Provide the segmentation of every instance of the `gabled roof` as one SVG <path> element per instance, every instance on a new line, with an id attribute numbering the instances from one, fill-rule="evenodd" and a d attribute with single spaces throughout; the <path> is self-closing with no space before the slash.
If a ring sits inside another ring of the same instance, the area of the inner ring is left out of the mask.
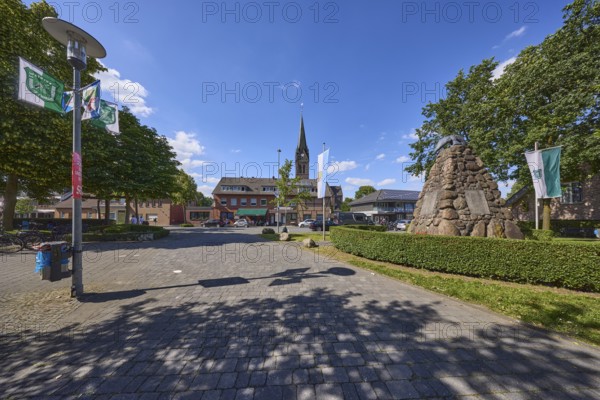
<path id="1" fill-rule="evenodd" d="M 359 205 L 385 201 L 417 201 L 420 193 L 419 191 L 402 190 L 386 189 L 381 189 L 354 201 L 349 204 L 351 206 L 355 206 Z"/>
<path id="2" fill-rule="evenodd" d="M 240 194 L 245 194 L 257 196 L 258 195 L 274 195 L 274 192 L 263 192 L 261 187 L 268 186 L 276 186 L 276 178 L 269 178 L 223 177 L 216 186 L 212 193 L 213 195 Z M 299 186 L 315 188 L 317 187 L 317 179 L 303 179 L 299 182 Z M 225 191 L 221 189 L 221 186 L 241 186 L 245 187 L 245 191 Z M 326 195 L 328 197 L 332 195 L 331 188 L 328 184 L 327 186 Z M 310 195 L 317 196 L 316 191 Z"/>
<path id="3" fill-rule="evenodd" d="M 517 203 L 532 189 L 530 185 L 526 185 L 523 187 L 506 200 L 505 205 L 506 206 L 511 206 Z"/>

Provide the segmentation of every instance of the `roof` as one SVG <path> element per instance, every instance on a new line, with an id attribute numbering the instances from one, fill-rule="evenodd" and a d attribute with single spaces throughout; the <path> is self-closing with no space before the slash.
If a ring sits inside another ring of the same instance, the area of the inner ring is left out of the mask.
<path id="1" fill-rule="evenodd" d="M 296 153 L 304 153 L 308 155 L 309 155 L 309 150 L 306 142 L 305 131 L 304 127 L 303 116 L 301 116 L 301 121 L 299 137 L 298 145 L 296 151 Z"/>
<path id="2" fill-rule="evenodd" d="M 381 189 L 354 201 L 349 204 L 350 206 L 354 206 L 384 201 L 412 201 L 417 202 L 420 192 L 420 191 L 401 190 L 385 189 Z"/>
<path id="3" fill-rule="evenodd" d="M 511 206 L 517 203 L 531 190 L 531 186 L 530 185 L 526 185 L 523 187 L 506 200 L 505 205 L 506 206 Z"/>
<path id="4" fill-rule="evenodd" d="M 271 178 L 223 177 L 216 186 L 212 193 L 214 195 L 240 194 L 257 195 L 255 196 L 261 195 L 266 196 L 270 195 L 275 196 L 273 191 L 266 192 L 262 190 L 262 187 L 267 186 L 271 187 L 276 186 L 276 178 Z M 299 186 L 311 187 L 317 189 L 317 179 L 303 179 L 299 181 Z M 229 190 L 225 191 L 220 188 L 223 186 L 242 186 L 246 189 L 243 191 L 231 191 Z M 328 197 L 332 195 L 331 187 L 328 184 L 326 194 Z M 313 197 L 317 197 L 317 192 L 310 192 Z"/>

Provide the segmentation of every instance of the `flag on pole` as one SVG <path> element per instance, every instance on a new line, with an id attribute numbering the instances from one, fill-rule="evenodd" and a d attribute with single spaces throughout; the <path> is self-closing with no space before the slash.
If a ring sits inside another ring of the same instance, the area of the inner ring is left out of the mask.
<path id="1" fill-rule="evenodd" d="M 329 148 L 322 153 L 318 155 L 318 198 L 324 198 L 326 190 L 326 179 L 329 154 Z"/>
<path id="2" fill-rule="evenodd" d="M 46 73 L 40 68 L 20 57 L 19 58 L 19 86 L 18 99 L 55 112 L 63 114 L 62 101 L 62 97 L 64 90 L 64 84 L 52 76 Z"/>
<path id="3" fill-rule="evenodd" d="M 86 86 L 81 89 L 82 97 L 82 105 L 83 111 L 81 117 L 82 120 L 93 119 L 98 118 L 100 114 L 101 89 L 99 80 L 98 80 Z M 65 113 L 72 111 L 74 104 L 74 98 L 72 90 L 63 94 L 62 99 L 62 106 Z"/>
<path id="4" fill-rule="evenodd" d="M 95 126 L 106 129 L 114 133 L 119 133 L 119 116 L 118 105 L 114 103 L 103 100 L 101 100 L 100 104 L 100 108 L 99 117 L 91 120 L 91 123 Z"/>
<path id="5" fill-rule="evenodd" d="M 536 194 L 536 198 L 550 198 L 561 197 L 562 193 L 560 182 L 560 163 L 561 147 L 555 147 L 526 153 L 525 154 L 531 174 Z"/>

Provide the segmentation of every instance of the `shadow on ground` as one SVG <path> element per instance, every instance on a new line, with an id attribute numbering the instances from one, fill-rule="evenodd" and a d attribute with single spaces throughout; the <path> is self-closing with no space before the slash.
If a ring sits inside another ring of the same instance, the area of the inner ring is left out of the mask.
<path id="1" fill-rule="evenodd" d="M 599 358 L 576 346 L 566 347 L 551 337 L 515 326 L 478 324 L 474 321 L 455 322 L 443 319 L 430 304 L 416 304 L 410 301 L 362 301 L 359 293 L 314 289 L 303 294 L 277 298 L 201 301 L 188 294 L 178 303 L 163 305 L 151 295 L 165 287 L 151 291 L 143 290 L 104 295 L 107 309 L 114 308 L 101 322 L 8 333 L 5 329 L 1 343 L 3 356 L 0 360 L 0 390 L 6 398 L 80 396 L 86 399 L 104 395 L 129 394 L 132 399 L 153 393 L 168 398 L 245 398 L 268 399 L 321 398 L 444 398 L 458 395 L 479 394 L 488 399 L 521 398 L 564 399 L 567 392 L 577 398 L 595 398 L 599 392 L 581 390 L 600 386 Z M 273 279 L 285 279 L 309 274 L 296 271 Z M 112 301 L 130 301 L 115 307 Z"/>

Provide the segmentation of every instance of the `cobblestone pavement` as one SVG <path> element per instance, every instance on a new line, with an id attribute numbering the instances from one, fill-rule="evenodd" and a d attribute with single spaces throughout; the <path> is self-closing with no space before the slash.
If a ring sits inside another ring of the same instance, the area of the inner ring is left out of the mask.
<path id="1" fill-rule="evenodd" d="M 0 369 L 0 398 L 181 399 L 401 399 L 424 398 L 511 399 L 600 399 L 600 349 L 534 330 L 488 311 L 343 264 L 291 244 L 264 242 L 256 234 L 259 229 L 175 229 L 169 237 L 155 242 L 89 245 L 85 248 L 84 280 L 86 295 L 79 301 L 68 298 L 70 279 L 54 283 L 41 281 L 33 274 L 34 254 L 0 258 L 3 277 L 0 287 L 2 327 Z"/>

